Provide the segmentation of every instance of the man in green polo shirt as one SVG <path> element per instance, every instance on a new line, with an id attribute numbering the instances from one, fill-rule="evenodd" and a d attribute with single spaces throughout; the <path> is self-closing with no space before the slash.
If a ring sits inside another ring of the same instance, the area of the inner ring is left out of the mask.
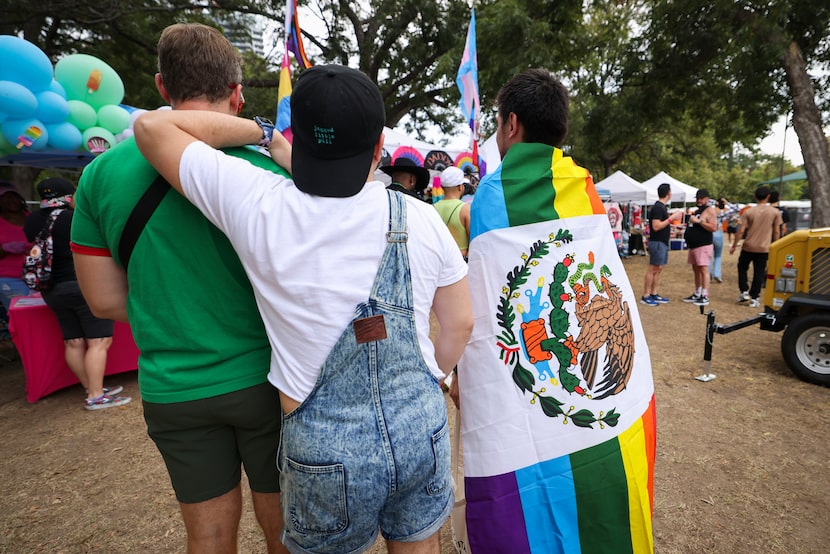
<path id="1" fill-rule="evenodd" d="M 229 241 L 192 204 L 176 192 L 167 193 L 140 234 L 126 271 L 119 257 L 118 246 L 126 219 L 158 174 L 142 156 L 131 138 L 100 156 L 84 170 L 76 198 L 77 208 L 71 231 L 79 283 L 95 314 L 130 322 L 139 351 L 139 382 L 148 432 L 164 458 L 182 513 L 188 536 L 188 552 L 236 552 L 238 526 L 242 508 L 240 478 L 243 464 L 249 481 L 257 519 L 265 534 L 269 552 L 287 552 L 279 540 L 282 524 L 276 455 L 279 442 L 281 414 L 277 390 L 267 381 L 271 351 L 249 281 Z M 243 103 L 240 56 L 224 36 L 213 28 L 194 24 L 177 24 L 165 29 L 158 44 L 159 64 L 156 85 L 163 98 L 177 110 L 205 110 L 238 115 Z M 260 167 L 285 174 L 268 156 L 254 149 L 237 148 L 227 151 Z"/>

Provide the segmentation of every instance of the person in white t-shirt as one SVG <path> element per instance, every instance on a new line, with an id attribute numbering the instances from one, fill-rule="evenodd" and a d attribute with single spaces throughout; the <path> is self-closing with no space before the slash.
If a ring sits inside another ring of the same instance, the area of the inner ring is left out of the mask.
<path id="1" fill-rule="evenodd" d="M 387 189 L 372 177 L 383 152 L 384 105 L 377 86 L 357 70 L 333 65 L 312 67 L 300 76 L 291 99 L 293 149 L 274 129 L 256 122 L 204 113 L 149 112 L 135 122 L 137 146 L 158 171 L 230 238 L 251 280 L 273 350 L 269 379 L 279 390 L 285 416 L 279 458 L 285 527 L 282 541 L 292 549 L 320 552 L 358 551 L 372 546 L 379 528 L 395 552 L 439 552 L 438 531 L 453 507 L 446 410 L 440 384 L 459 359 L 473 327 L 465 263 L 447 228 L 430 205 Z M 293 179 L 281 178 L 213 148 L 256 143 L 267 145 L 278 164 L 292 168 Z M 433 343 L 429 340 L 429 309 L 433 309 L 443 331 Z"/>

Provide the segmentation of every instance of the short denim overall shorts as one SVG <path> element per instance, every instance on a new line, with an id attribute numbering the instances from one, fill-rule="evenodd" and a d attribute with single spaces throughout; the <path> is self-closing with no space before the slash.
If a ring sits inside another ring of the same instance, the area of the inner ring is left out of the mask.
<path id="1" fill-rule="evenodd" d="M 376 541 L 378 528 L 386 539 L 409 542 L 426 539 L 440 529 L 454 505 L 450 481 L 450 446 L 445 399 L 439 384 L 424 362 L 417 337 L 407 249 L 406 206 L 402 194 L 389 190 L 390 222 L 386 245 L 369 299 L 356 307 L 354 319 L 343 333 L 323 365 L 314 389 L 297 409 L 284 416 L 278 461 L 285 523 L 283 541 L 292 553 L 342 554 L 363 552 Z"/>

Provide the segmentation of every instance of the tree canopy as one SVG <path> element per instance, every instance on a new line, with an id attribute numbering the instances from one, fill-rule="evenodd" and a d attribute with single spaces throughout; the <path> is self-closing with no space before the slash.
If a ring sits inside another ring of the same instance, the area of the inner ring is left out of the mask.
<path id="1" fill-rule="evenodd" d="M 643 180 L 662 170 L 711 191 L 748 196 L 754 184 L 791 168 L 758 153 L 756 145 L 779 116 L 790 113 L 802 147 L 817 223 L 830 225 L 830 156 L 822 129 L 830 104 L 830 8 L 812 0 L 772 0 L 735 3 L 731 0 L 631 0 L 562 0 L 556 3 L 539 0 L 480 0 L 476 5 L 479 78 L 484 136 L 494 129 L 493 106 L 499 87 L 511 76 L 528 67 L 545 67 L 559 76 L 571 89 L 572 111 L 567 150 L 599 180 L 617 169 Z M 379 84 L 386 107 L 388 126 L 401 126 L 419 138 L 436 126 L 451 136 L 462 122 L 455 79 L 465 40 L 471 10 L 466 0 L 369 0 L 357 3 L 344 0 L 300 1 L 306 49 L 315 64 L 339 62 L 361 69 Z M 212 23 L 252 15 L 264 16 L 282 30 L 284 3 L 259 0 L 184 1 L 180 0 L 125 0 L 103 4 L 64 0 L 30 3 L 24 11 L 12 0 L 0 0 L 0 34 L 20 34 L 43 49 L 53 61 L 68 53 L 83 52 L 105 59 L 124 79 L 127 104 L 152 108 L 161 103 L 151 81 L 156 70 L 155 45 L 163 27 L 182 20 Z M 243 115 L 274 114 L 279 76 L 274 64 L 247 53 L 244 64 L 247 106 Z"/>

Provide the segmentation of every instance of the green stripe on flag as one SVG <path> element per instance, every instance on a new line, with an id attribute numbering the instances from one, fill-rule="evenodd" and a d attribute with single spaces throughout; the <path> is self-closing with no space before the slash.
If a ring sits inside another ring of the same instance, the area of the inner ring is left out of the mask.
<path id="1" fill-rule="evenodd" d="M 627 482 L 623 460 L 617 439 L 612 439 L 595 446 L 570 455 L 576 498 L 581 554 L 609 553 L 624 554 L 633 553 L 630 523 Z"/>
<path id="2" fill-rule="evenodd" d="M 554 208 L 555 191 L 553 185 L 552 163 L 554 148 L 540 143 L 519 143 L 512 146 L 503 160 L 501 170 L 501 178 L 506 209 L 510 226 L 517 226 L 558 219 L 559 215 Z"/>

